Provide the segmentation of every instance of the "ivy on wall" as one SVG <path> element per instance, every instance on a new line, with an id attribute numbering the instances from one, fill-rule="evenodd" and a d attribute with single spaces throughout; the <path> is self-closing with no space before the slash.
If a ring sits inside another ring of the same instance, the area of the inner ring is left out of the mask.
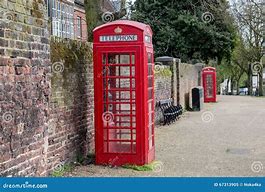
<path id="1" fill-rule="evenodd" d="M 51 64 L 52 75 L 51 79 L 52 89 L 52 97 L 53 101 L 60 106 L 66 106 L 72 105 L 76 95 L 78 95 L 78 92 L 85 90 L 85 83 L 88 78 L 94 78 L 92 77 L 88 77 L 88 70 L 92 70 L 92 48 L 91 43 L 67 39 L 63 39 L 56 37 L 51 37 L 50 47 L 51 53 Z"/>

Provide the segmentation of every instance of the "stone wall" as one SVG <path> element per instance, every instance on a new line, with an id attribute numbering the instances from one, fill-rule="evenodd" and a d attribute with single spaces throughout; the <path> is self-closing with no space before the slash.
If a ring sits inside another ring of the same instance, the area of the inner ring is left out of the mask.
<path id="1" fill-rule="evenodd" d="M 198 66 L 192 65 L 193 64 L 180 63 L 178 68 L 179 74 L 179 88 L 178 92 L 179 96 L 179 104 L 183 106 L 184 108 L 188 110 L 191 108 L 192 108 L 191 89 L 194 87 L 201 85 L 200 78 L 201 74 L 200 72 L 202 68 Z"/>
<path id="2" fill-rule="evenodd" d="M 47 28 L 47 16 L 43 0 L 14 0 L 10 1 L 2 0 L 0 2 L 0 176 L 37 176 L 46 175 L 47 164 L 46 164 L 48 144 L 48 129 L 50 82 L 50 55 L 49 36 Z"/>
<path id="3" fill-rule="evenodd" d="M 163 117 L 162 113 L 158 105 L 158 102 L 161 100 L 168 99 L 172 97 L 172 76 L 173 74 L 170 68 L 170 66 L 164 65 L 156 65 L 155 70 L 155 75 L 154 90 L 155 104 L 156 102 L 155 113 L 155 118 L 156 124 L 159 124 Z"/>
<path id="4" fill-rule="evenodd" d="M 161 111 L 157 103 L 161 100 L 172 98 L 174 102 L 174 105 L 180 104 L 187 110 L 192 109 L 192 103 L 191 92 L 192 88 L 196 87 L 201 85 L 201 75 L 202 65 L 195 65 L 183 63 L 180 63 L 177 58 L 175 68 L 172 62 L 166 62 L 165 65 L 156 65 L 155 70 L 155 98 L 156 104 L 155 117 L 156 125 L 163 121 L 163 116 Z M 168 72 L 169 69 L 169 74 Z"/>

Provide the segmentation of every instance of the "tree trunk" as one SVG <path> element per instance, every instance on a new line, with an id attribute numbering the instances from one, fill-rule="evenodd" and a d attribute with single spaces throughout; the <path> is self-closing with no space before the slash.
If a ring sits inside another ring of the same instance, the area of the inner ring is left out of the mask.
<path id="1" fill-rule="evenodd" d="M 225 91 L 225 95 L 228 95 L 229 83 L 229 79 L 227 79 L 226 87 Z"/>
<path id="2" fill-rule="evenodd" d="M 231 79 L 231 95 L 233 95 L 234 85 L 234 81 L 235 80 Z"/>
<path id="3" fill-rule="evenodd" d="M 252 83 L 253 85 L 252 80 L 252 74 L 251 67 L 249 64 L 248 78 L 248 95 L 252 95 L 253 90 Z"/>
<path id="4" fill-rule="evenodd" d="M 239 93 L 239 83 L 240 79 L 239 78 L 236 82 L 237 95 L 239 95 L 240 91 Z"/>
<path id="5" fill-rule="evenodd" d="M 84 4 L 85 4 L 86 19 L 87 23 L 87 29 L 88 41 L 92 42 L 93 40 L 93 29 L 98 25 L 100 21 L 100 17 L 99 13 L 101 13 L 101 0 L 85 0 Z"/>
<path id="6" fill-rule="evenodd" d="M 93 29 L 103 23 L 102 18 L 103 11 L 101 9 L 102 4 L 102 0 L 86 0 L 84 1 L 85 7 L 86 17 L 87 25 L 88 41 L 92 42 L 93 40 Z M 117 20 L 123 17 L 127 14 L 127 9 L 125 8 L 126 2 L 126 0 L 122 0 L 121 3 L 121 10 L 120 10 L 117 12 L 112 12 L 113 18 L 112 20 Z M 112 10 L 107 10 L 110 11 L 114 11 Z"/>
<path id="7" fill-rule="evenodd" d="M 263 96 L 263 68 L 260 73 L 259 71 L 259 96 Z"/>

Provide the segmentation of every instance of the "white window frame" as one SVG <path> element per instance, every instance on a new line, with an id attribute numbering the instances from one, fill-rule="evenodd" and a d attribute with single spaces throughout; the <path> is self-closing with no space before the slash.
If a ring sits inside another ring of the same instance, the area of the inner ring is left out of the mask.
<path id="1" fill-rule="evenodd" d="M 51 8 L 52 28 L 52 35 L 64 38 L 69 38 L 73 39 L 74 37 L 74 12 L 74 6 L 60 1 L 61 0 L 51 0 Z"/>
<path id="2" fill-rule="evenodd" d="M 77 36 L 78 38 L 82 38 L 82 17 L 78 16 L 77 17 L 77 21 L 76 25 L 77 25 L 76 29 L 78 30 L 76 30 Z"/>

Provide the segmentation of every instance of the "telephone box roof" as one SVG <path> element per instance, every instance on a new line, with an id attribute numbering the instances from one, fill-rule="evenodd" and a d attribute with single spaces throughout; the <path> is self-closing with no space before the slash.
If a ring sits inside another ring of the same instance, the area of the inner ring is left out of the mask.
<path id="1" fill-rule="evenodd" d="M 136 28 L 137 28 L 143 31 L 147 31 L 148 29 L 148 32 L 152 34 L 152 31 L 150 26 L 146 24 L 134 21 L 128 20 L 115 20 L 117 21 L 110 22 L 99 26 L 94 29 L 93 32 L 97 31 L 98 30 L 109 26 L 116 25 L 123 25 L 130 26 Z"/>

